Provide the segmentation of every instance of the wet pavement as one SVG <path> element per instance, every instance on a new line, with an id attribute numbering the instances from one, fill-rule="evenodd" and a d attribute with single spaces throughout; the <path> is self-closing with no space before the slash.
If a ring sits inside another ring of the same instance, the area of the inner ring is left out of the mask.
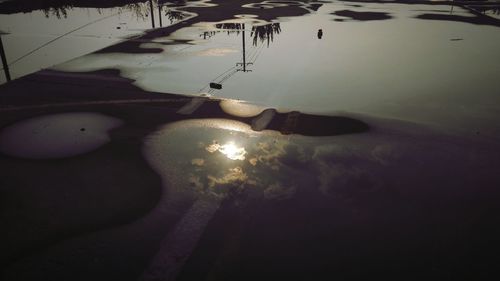
<path id="1" fill-rule="evenodd" d="M 490 280 L 496 277 L 495 255 L 500 248 L 499 191 L 500 182 L 499 79 L 500 22 L 493 2 L 465 2 L 235 1 L 120 2 L 112 5 L 57 1 L 42 7 L 13 0 L 0 3 L 0 30 L 13 77 L 17 79 L 0 86 L 0 240 L 1 280 L 365 280 L 369 278 L 423 280 Z"/>

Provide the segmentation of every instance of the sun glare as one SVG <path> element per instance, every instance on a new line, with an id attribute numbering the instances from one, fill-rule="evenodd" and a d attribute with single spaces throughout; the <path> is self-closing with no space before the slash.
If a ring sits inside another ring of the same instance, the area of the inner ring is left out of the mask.
<path id="1" fill-rule="evenodd" d="M 234 142 L 228 142 L 220 147 L 219 150 L 222 153 L 228 158 L 232 160 L 244 160 L 245 158 L 246 153 L 247 153 L 244 147 L 240 147 L 236 146 Z"/>

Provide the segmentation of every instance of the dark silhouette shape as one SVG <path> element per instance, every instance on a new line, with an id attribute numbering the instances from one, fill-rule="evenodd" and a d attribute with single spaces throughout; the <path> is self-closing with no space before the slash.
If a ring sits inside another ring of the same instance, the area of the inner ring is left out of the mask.
<path id="1" fill-rule="evenodd" d="M 318 39 L 322 39 L 323 33 L 322 29 L 319 29 L 317 33 L 317 35 Z"/>
<path id="2" fill-rule="evenodd" d="M 100 50 L 96 53 L 160 53 L 164 49 L 145 47 L 141 46 L 145 41 L 152 40 L 159 37 L 166 37 L 180 28 L 202 22 L 218 22 L 226 20 L 231 16 L 228 15 L 241 14 L 242 4 L 253 1 L 251 0 L 231 1 L 215 0 L 210 3 L 221 5 L 208 8 L 204 7 L 185 7 L 179 6 L 178 9 L 199 14 L 197 16 L 184 20 L 182 25 L 173 25 L 166 27 L 147 31 L 141 37 L 119 43 Z M 279 17 L 298 16 L 310 13 L 311 12 L 298 5 L 288 5 L 274 9 L 259 10 L 258 15 L 260 19 L 267 21 L 271 21 Z M 254 33 L 260 38 L 271 43 L 274 34 L 263 35 L 263 28 L 256 28 Z M 275 23 L 273 32 L 278 34 L 281 29 Z M 228 30 L 228 33 L 234 32 L 238 33 L 238 30 Z M 259 42 L 254 37 L 255 43 Z M 166 5 L 169 7 L 173 7 L 173 5 Z M 201 35 L 205 37 L 208 35 Z"/>
<path id="3" fill-rule="evenodd" d="M 490 12 L 495 15 L 500 15 L 500 5 L 494 6 L 489 6 L 483 5 L 485 6 L 477 5 L 468 5 L 467 7 L 471 9 L 475 10 L 483 14 L 485 14 L 488 12 Z"/>
<path id="4" fill-rule="evenodd" d="M 468 23 L 478 25 L 488 25 L 493 26 L 500 27 L 500 20 L 490 17 L 481 14 L 476 12 L 474 17 L 444 14 L 435 14 L 429 13 L 416 16 L 416 18 L 421 19 L 427 20 L 450 21 Z"/>
<path id="5" fill-rule="evenodd" d="M 217 24 L 214 26 L 218 29 L 224 30 L 226 31 L 228 35 L 233 34 L 239 35 L 240 31 L 244 29 L 244 25 L 241 23 L 223 23 L 221 24 Z"/>
<path id="6" fill-rule="evenodd" d="M 11 75 L 10 77 L 9 67 L 4 49 L 3 44 L 1 37 L 2 35 L 0 30 L 0 55 L 2 63 L 3 68 L 5 75 L 7 81 L 11 81 Z"/>
<path id="7" fill-rule="evenodd" d="M 275 34 L 279 34 L 281 31 L 281 27 L 280 23 L 272 23 L 268 24 L 259 26 L 253 26 L 251 32 L 251 37 L 253 37 L 253 45 L 256 46 L 260 40 L 261 43 L 267 42 L 267 47 L 274 39 Z M 221 24 L 216 24 L 215 27 L 219 29 L 227 30 L 228 35 L 235 33 L 239 36 L 239 33 L 243 31 L 245 27 L 245 25 L 241 23 L 223 23 Z"/>
<path id="8" fill-rule="evenodd" d="M 166 13 L 165 15 L 167 16 L 171 24 L 175 22 L 183 20 L 187 15 L 181 11 L 180 11 L 169 9 Z"/>
<path id="9" fill-rule="evenodd" d="M 267 127 L 266 129 L 278 131 L 285 135 L 293 134 L 297 134 L 309 136 L 329 136 L 338 135 L 367 132 L 369 130 L 369 126 L 365 123 L 359 120 L 346 117 L 334 116 L 325 116 L 305 114 L 295 111 L 288 113 L 277 113 Z"/>
<path id="10" fill-rule="evenodd" d="M 281 28 L 280 23 L 271 23 L 273 24 L 269 24 L 261 26 L 256 26 L 252 27 L 251 37 L 252 35 L 253 37 L 253 44 L 255 47 L 260 39 L 260 43 L 267 42 L 267 47 L 274 40 L 274 36 L 275 34 L 279 34 L 281 32 Z"/>
<path id="11" fill-rule="evenodd" d="M 215 89 L 222 89 L 222 85 L 221 84 L 212 82 L 211 84 L 210 82 L 210 88 Z"/>
<path id="12" fill-rule="evenodd" d="M 67 11 L 73 7 L 92 8 L 106 8 L 117 7 L 129 4 L 145 3 L 148 0 L 109 0 L 105 1 L 97 0 L 43 0 L 16 0 L 14 1 L 8 1 L 0 4 L 0 12 L 8 14 L 23 12 L 30 12 L 36 10 L 42 10 L 46 12 L 46 16 L 49 16 L 51 12 L 59 18 L 67 16 Z"/>
<path id="13" fill-rule="evenodd" d="M 155 28 L 154 11 L 153 8 L 153 1 L 151 0 L 149 0 L 150 10 L 151 19 L 152 23 L 152 28 Z"/>
<path id="14" fill-rule="evenodd" d="M 238 69 L 238 71 L 249 72 L 251 72 L 251 70 L 247 70 L 247 66 L 252 64 L 254 63 L 250 62 L 247 63 L 246 59 L 247 59 L 246 55 L 246 51 L 245 34 L 245 24 L 243 24 L 242 27 L 242 62 L 235 64 L 238 66 L 242 66 L 242 69 Z"/>
<path id="15" fill-rule="evenodd" d="M 382 12 L 360 12 L 349 10 L 341 10 L 333 13 L 331 14 L 334 15 L 349 18 L 356 21 L 366 21 L 383 20 L 387 20 L 393 18 L 388 13 Z M 344 19 L 337 19 L 334 21 L 344 21 Z"/>
<path id="16" fill-rule="evenodd" d="M 7 106 L 26 106 L 49 103 L 65 102 L 70 101 L 84 104 L 89 101 L 102 101 L 108 104 L 110 100 L 131 100 L 132 104 L 149 104 L 166 105 L 165 109 L 162 113 L 162 117 L 154 121 L 154 126 L 168 122 L 190 119 L 213 118 L 229 119 L 242 122 L 251 125 L 254 117 L 238 117 L 227 113 L 219 106 L 220 100 L 207 98 L 205 103 L 191 114 L 185 115 L 176 113 L 178 109 L 190 102 L 193 98 L 171 94 L 160 94 L 145 91 L 132 85 L 134 80 L 120 77 L 120 71 L 112 69 L 106 69 L 92 72 L 69 73 L 51 70 L 45 70 L 43 74 L 34 73 L 12 82 L 22 88 L 26 81 L 32 83 L 41 82 L 59 86 L 54 87 L 61 87 L 61 91 L 55 90 L 38 92 L 30 90 L 12 92 L 7 90 L 5 85 L 0 86 L 2 93 L 2 105 Z M 296 112 L 289 113 L 276 113 L 265 129 L 274 130 L 287 134 L 298 134 L 310 136 L 324 136 L 364 132 L 370 129 L 365 122 L 346 117 L 313 115 Z M 81 83 L 102 89 L 91 93 L 86 87 L 79 91 L 73 91 L 69 97 L 64 85 L 73 84 L 77 85 Z M 221 84 L 213 83 L 209 86 L 217 87 Z M 111 91 L 102 92 L 103 89 L 116 89 Z M 135 103 L 133 99 L 139 99 Z"/>

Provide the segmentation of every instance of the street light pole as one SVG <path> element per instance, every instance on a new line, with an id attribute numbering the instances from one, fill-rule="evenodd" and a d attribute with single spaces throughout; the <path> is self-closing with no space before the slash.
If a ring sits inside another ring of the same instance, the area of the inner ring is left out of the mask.
<path id="1" fill-rule="evenodd" d="M 158 6 L 159 18 L 159 24 L 161 28 L 162 26 L 162 5 L 159 4 Z"/>
<path id="2" fill-rule="evenodd" d="M 247 65 L 251 65 L 254 63 L 247 63 L 246 60 L 246 54 L 245 37 L 245 24 L 242 24 L 242 34 L 243 56 L 242 58 L 243 62 L 241 63 L 237 63 L 237 65 L 241 65 L 243 67 L 242 71 L 241 69 L 237 71 L 250 72 L 251 72 L 251 70 L 247 70 Z"/>
<path id="3" fill-rule="evenodd" d="M 11 81 L 11 78 L 8 65 L 7 63 L 7 59 L 5 53 L 2 40 L 0 34 L 0 54 L 4 71 L 6 78 L 7 81 Z"/>
<path id="4" fill-rule="evenodd" d="M 152 23 L 152 28 L 155 28 L 154 13 L 153 4 L 152 0 L 149 0 L 150 6 L 150 12 Z"/>

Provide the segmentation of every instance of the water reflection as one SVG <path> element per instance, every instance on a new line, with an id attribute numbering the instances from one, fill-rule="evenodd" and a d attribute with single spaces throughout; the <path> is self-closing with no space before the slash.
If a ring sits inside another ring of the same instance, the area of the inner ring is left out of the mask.
<path id="1" fill-rule="evenodd" d="M 68 11 L 74 8 L 107 8 L 124 6 L 131 9 L 140 10 L 141 14 L 145 14 L 143 12 L 145 4 L 150 0 L 125 0 L 103 1 L 92 1 L 70 0 L 55 0 L 45 1 L 35 0 L 33 1 L 7 1 L 0 4 L 0 12 L 9 14 L 22 12 L 27 13 L 36 10 L 41 10 L 45 12 L 47 16 L 55 16 L 59 18 L 67 17 Z M 157 3 L 158 3 L 158 0 L 151 0 Z"/>
<path id="2" fill-rule="evenodd" d="M 177 22 L 182 20 L 188 16 L 187 14 L 181 11 L 174 10 L 172 9 L 168 9 L 165 14 L 171 23 Z"/>
<path id="3" fill-rule="evenodd" d="M 176 183 L 176 192 L 187 193 L 194 192 L 195 196 L 200 196 L 204 194 L 213 194 L 224 197 L 232 193 L 241 191 L 247 187 L 255 188 L 264 197 L 270 199 L 287 198 L 292 194 L 296 187 L 292 180 L 287 174 L 290 168 L 283 161 L 291 147 L 290 141 L 278 133 L 267 132 L 263 133 L 253 132 L 248 125 L 233 121 L 218 119 L 208 119 L 206 120 L 187 120 L 165 126 L 147 140 L 145 147 L 145 155 L 154 167 L 158 167 L 169 181 L 165 184 Z M 163 153 L 157 153 L 160 146 Z M 236 126 L 237 130 L 229 129 Z M 161 162 L 162 167 L 158 166 Z"/>
<path id="4" fill-rule="evenodd" d="M 279 34 L 281 31 L 281 27 L 279 23 L 271 23 L 273 24 L 269 24 L 261 26 L 256 26 L 252 27 L 251 37 L 252 35 L 253 37 L 253 45 L 256 46 L 259 39 L 261 43 L 266 42 L 267 42 L 267 46 L 274 40 L 274 36 L 275 34 Z"/>
<path id="5" fill-rule="evenodd" d="M 211 153 L 218 151 L 223 154 L 229 159 L 234 160 L 245 160 L 245 156 L 247 153 L 244 147 L 239 147 L 232 141 L 230 141 L 225 144 L 221 145 L 215 141 L 213 141 L 215 142 L 205 148 L 207 149 L 206 150 Z"/>
<path id="6" fill-rule="evenodd" d="M 250 35 L 252 38 L 253 45 L 257 47 L 259 40 L 261 44 L 267 42 L 267 47 L 273 41 L 275 36 L 281 32 L 281 27 L 280 23 L 270 23 L 268 24 L 260 25 L 256 25 L 252 26 Z M 223 23 L 215 24 L 216 29 L 221 29 L 226 31 L 228 35 L 234 34 L 238 35 L 245 30 L 245 23 L 233 23 Z M 216 33 L 212 31 L 214 35 Z"/>
<path id="7" fill-rule="evenodd" d="M 299 188 L 311 188 L 311 183 L 321 183 L 316 191 L 326 193 L 324 185 L 330 187 L 332 180 L 330 168 L 324 170 L 322 166 L 328 166 L 331 154 L 342 155 L 344 151 L 333 144 L 326 145 L 326 149 L 319 151 L 318 144 L 325 144 L 325 139 L 299 136 L 285 136 L 277 132 L 269 131 L 255 132 L 245 123 L 224 119 L 198 119 L 194 120 L 184 120 L 162 126 L 157 131 L 146 138 L 143 151 L 146 158 L 152 166 L 164 179 L 164 184 L 172 189 L 171 194 L 184 194 L 198 199 L 206 195 L 214 195 L 221 198 L 250 189 L 253 197 L 274 200 L 290 199 Z M 321 165 L 316 162 L 320 157 L 325 157 Z M 292 176 L 297 175 L 300 180 Z"/>
<path id="8" fill-rule="evenodd" d="M 157 0 L 130 0 L 114 1 L 111 3 L 104 1 L 96 3 L 88 3 L 79 1 L 69 2 L 65 0 L 63 1 L 55 1 L 43 2 L 41 9 L 39 6 L 27 4 L 20 1 L 13 1 L 0 4 L 0 12 L 5 13 L 14 13 L 20 11 L 28 12 L 34 9 L 40 9 L 44 14 L 46 18 L 50 18 L 65 19 L 69 17 L 69 12 L 75 8 L 95 8 L 100 15 L 103 8 L 114 8 L 119 14 L 129 11 L 133 13 L 137 19 L 143 20 L 147 18 L 151 18 L 151 27 L 156 28 L 155 12 L 158 14 L 159 27 L 163 27 L 163 17 L 167 17 L 171 24 L 182 20 L 189 16 L 185 12 L 177 10 L 177 7 L 184 7 L 187 1 L 171 1 L 163 3 Z M 158 12 L 154 11 L 157 6 Z"/>
<path id="9" fill-rule="evenodd" d="M 358 21 L 368 21 L 383 20 L 387 20 L 393 18 L 388 13 L 384 12 L 363 12 L 348 10 L 341 10 L 333 13 L 331 14 L 338 16 L 346 18 L 350 18 L 351 20 Z M 336 19 L 334 20 L 340 22 L 345 21 L 345 19 Z"/>
<path id="10" fill-rule="evenodd" d="M 13 124 L 0 130 L 0 152 L 15 157 L 34 159 L 46 159 L 70 157 L 90 152 L 102 146 L 110 141 L 109 132 L 113 129 L 122 126 L 123 122 L 119 119 L 104 115 L 95 113 L 81 112 L 73 112 L 69 113 L 57 114 L 40 116 L 20 121 Z"/>
<path id="11" fill-rule="evenodd" d="M 469 8 L 476 10 L 481 13 L 487 15 L 498 16 L 496 17 L 500 16 L 500 7 L 498 4 L 495 4 L 491 5 L 477 5 L 479 6 L 472 5 L 468 5 Z"/>

